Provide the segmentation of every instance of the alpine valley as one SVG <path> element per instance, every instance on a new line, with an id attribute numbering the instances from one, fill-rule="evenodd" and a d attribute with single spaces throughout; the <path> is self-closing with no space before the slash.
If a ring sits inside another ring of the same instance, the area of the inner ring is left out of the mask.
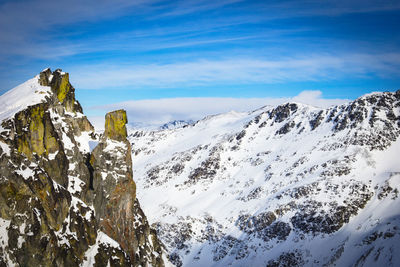
<path id="1" fill-rule="evenodd" d="M 32 79 L 0 96 L 0 266 L 192 266 L 400 266 L 400 91 L 369 94 L 343 105 L 322 109 L 298 103 L 268 106 L 246 113 L 231 112 L 207 117 L 197 122 L 178 121 L 155 130 L 126 129 L 127 117 L 125 111 L 119 110 L 105 114 L 105 133 L 98 134 L 85 116 L 69 81 L 68 73 L 46 69 Z"/>

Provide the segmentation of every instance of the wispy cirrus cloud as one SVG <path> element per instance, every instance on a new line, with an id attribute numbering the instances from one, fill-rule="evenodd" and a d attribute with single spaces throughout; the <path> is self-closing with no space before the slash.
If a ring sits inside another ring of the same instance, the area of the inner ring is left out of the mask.
<path id="1" fill-rule="evenodd" d="M 284 1 L 266 1 L 257 5 L 264 10 L 269 10 L 271 15 L 269 19 L 304 17 L 327 16 L 339 16 L 351 14 L 364 13 L 381 12 L 399 10 L 400 8 L 400 3 L 396 1 L 363 0 L 354 0 L 350 1 L 346 0 L 329 0 L 325 1 L 311 0 L 300 1 L 292 0 L 288 0 Z"/>
<path id="2" fill-rule="evenodd" d="M 71 73 L 80 73 L 75 76 L 75 83 L 79 88 L 90 89 L 98 89 L 114 87 L 123 87 L 131 89 L 146 87 L 152 87 L 167 88 L 181 86 L 186 87 L 225 84 L 241 84 L 256 83 L 267 84 L 302 81 L 326 81 L 349 77 L 360 77 L 373 75 L 380 76 L 400 75 L 400 54 L 378 54 L 374 55 L 364 54 L 340 55 L 335 56 L 322 54 L 323 55 L 312 55 L 308 57 L 286 58 L 277 60 L 247 59 L 242 58 L 219 60 L 202 60 L 190 62 L 182 62 L 167 64 L 123 65 L 96 65 L 80 66 L 71 69 Z"/>
<path id="3" fill-rule="evenodd" d="M 223 0 L 217 1 L 197 0 L 188 0 L 184 1 L 180 1 L 170 2 L 170 4 L 165 6 L 169 7 L 165 11 L 160 13 L 157 17 L 178 16 L 189 14 L 193 13 L 206 11 L 219 8 L 240 2 L 242 2 L 245 0 Z"/>
<path id="4" fill-rule="evenodd" d="M 139 10 L 151 5 L 154 1 L 150 0 L 143 0 L 127 1 L 123 0 L 109 1 L 103 0 L 95 1 L 91 0 L 85 1 L 72 0 L 67 3 L 56 1 L 45 0 L 39 1 L 28 0 L 26 1 L 6 1 L 0 5 L 0 41 L 1 45 L 0 54 L 0 61 L 13 56 L 19 56 L 46 59 L 51 55 L 60 57 L 69 55 L 81 50 L 77 49 L 85 45 L 81 42 L 76 40 L 70 40 L 67 35 L 72 33 L 63 27 L 73 25 L 77 25 L 77 29 L 81 24 L 86 24 L 109 19 L 124 15 L 135 9 Z"/>
<path id="5" fill-rule="evenodd" d="M 90 0 L 86 1 L 70 0 L 68 4 L 56 1 L 47 0 L 37 1 L 29 0 L 27 1 L 7 1 L 0 5 L 0 12 L 2 15 L 0 19 L 1 30 L 10 32 L 15 31 L 21 31 L 28 32 L 33 29 L 40 30 L 47 30 L 54 25 L 103 20 L 108 18 L 117 16 L 128 13 L 133 8 L 144 7 L 156 2 L 155 0 L 137 0 L 133 1 L 119 0 L 112 1 L 100 0 Z M 22 20 L 26 23 L 21 23 Z"/>
<path id="6" fill-rule="evenodd" d="M 37 1 L 29 0 L 25 1 L 10 1 L 0 4 L 0 38 L 2 45 L 1 55 L 16 55 L 37 58 L 66 57 L 72 55 L 122 49 L 144 51 L 146 46 L 150 50 L 191 46 L 195 45 L 230 42 L 252 38 L 271 38 L 270 34 L 234 33 L 235 25 L 261 23 L 272 20 L 277 20 L 300 17 L 350 14 L 394 10 L 400 9 L 400 4 L 393 1 L 378 1 L 374 0 L 358 1 L 292 1 L 271 1 L 235 6 L 231 8 L 229 15 L 215 17 L 193 21 L 187 20 L 171 27 L 171 23 L 163 21 L 166 17 L 170 19 L 205 11 L 223 10 L 224 7 L 245 2 L 241 0 L 210 1 L 202 0 L 178 1 L 150 0 L 140 0 L 130 1 L 124 0 L 108 1 L 104 0 L 94 1 L 81 1 L 73 0 L 66 4 L 56 1 L 45 0 Z M 72 39 L 65 38 L 69 31 L 61 32 L 55 29 L 69 25 L 77 25 L 80 29 L 82 24 L 104 21 L 128 15 L 147 26 L 145 30 L 129 31 L 124 30 L 114 34 L 103 33 L 90 38 Z M 188 34 L 206 34 L 216 29 L 224 35 L 219 37 L 189 38 Z M 290 31 L 299 30 L 295 25 Z M 220 29 L 227 26 L 226 31 Z M 142 44 L 137 47 L 135 43 Z"/>

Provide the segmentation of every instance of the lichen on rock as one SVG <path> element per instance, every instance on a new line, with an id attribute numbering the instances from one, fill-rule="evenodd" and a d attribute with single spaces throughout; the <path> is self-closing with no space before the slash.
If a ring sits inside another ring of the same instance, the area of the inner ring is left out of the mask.
<path id="1" fill-rule="evenodd" d="M 43 122 L 44 112 L 43 108 L 40 104 L 39 106 L 34 107 L 31 109 L 30 120 L 29 128 L 31 137 L 31 143 L 32 151 L 38 153 L 36 154 L 41 155 L 45 152 L 44 141 L 44 127 Z"/>
<path id="2" fill-rule="evenodd" d="M 67 73 L 62 73 L 60 69 L 58 69 L 53 73 L 53 77 L 51 82 L 50 83 L 51 87 L 53 91 L 57 96 L 58 99 L 60 103 L 63 103 L 67 95 L 71 89 L 72 87 L 69 82 L 69 74 Z"/>
<path id="3" fill-rule="evenodd" d="M 128 122 L 126 112 L 125 110 L 115 110 L 117 111 L 110 112 L 106 114 L 105 119 L 105 136 L 111 139 L 119 141 L 123 141 L 126 140 L 127 136 L 126 123 Z"/>

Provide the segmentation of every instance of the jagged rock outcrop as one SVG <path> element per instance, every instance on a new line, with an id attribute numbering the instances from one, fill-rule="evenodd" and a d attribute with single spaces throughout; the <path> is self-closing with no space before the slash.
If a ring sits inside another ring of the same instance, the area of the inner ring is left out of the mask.
<path id="1" fill-rule="evenodd" d="M 83 114 L 81 106 L 75 98 L 74 87 L 70 84 L 68 73 L 46 69 L 37 76 L 0 97 L 2 108 L 0 114 L 0 266 L 105 266 L 109 264 L 113 266 L 163 266 L 161 245 L 150 228 L 136 198 L 132 173 L 130 149 L 129 143 L 115 132 L 102 138 L 98 147 L 91 156 L 91 150 L 99 141 L 93 127 Z M 125 127 L 126 119 L 125 113 L 125 121 L 116 116 L 109 130 L 120 130 Z M 118 142 L 126 146 L 122 149 L 111 149 L 107 142 L 119 137 Z M 120 224 L 129 225 L 122 229 L 131 232 L 118 231 Z M 115 183 L 114 173 L 123 176 Z M 93 168 L 101 167 L 103 177 L 98 177 L 99 170 Z M 112 226 L 107 229 L 106 221 Z M 137 247 L 149 243 L 153 245 Z M 100 159 L 107 159 L 105 163 Z"/>
<path id="2" fill-rule="evenodd" d="M 149 262 L 154 266 L 163 266 L 163 262 L 160 256 L 162 253 L 160 244 L 154 231 L 150 229 L 148 222 L 141 209 L 138 201 L 136 198 L 136 186 L 132 178 L 132 170 L 131 147 L 127 139 L 127 132 L 126 128 L 127 118 L 125 110 L 118 110 L 106 114 L 105 119 L 105 132 L 99 143 L 93 151 L 90 162 L 94 169 L 94 180 L 93 180 L 95 196 L 94 201 L 94 207 L 96 212 L 97 218 L 102 230 L 108 235 L 119 242 L 124 250 L 128 252 L 133 262 L 139 265 Z"/>

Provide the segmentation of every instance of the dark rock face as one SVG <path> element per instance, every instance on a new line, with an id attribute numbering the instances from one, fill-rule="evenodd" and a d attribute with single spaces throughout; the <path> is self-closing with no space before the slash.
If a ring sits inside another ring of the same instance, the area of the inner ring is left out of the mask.
<path id="1" fill-rule="evenodd" d="M 295 126 L 295 123 L 292 121 L 288 123 L 287 123 L 280 129 L 275 133 L 277 134 L 281 134 L 279 135 L 286 134 Z"/>
<path id="2" fill-rule="evenodd" d="M 305 263 L 300 252 L 299 251 L 295 251 L 293 252 L 286 252 L 281 254 L 278 259 L 274 260 L 270 260 L 267 264 L 267 267 L 275 267 L 294 266 L 304 266 L 304 262 Z"/>
<path id="3" fill-rule="evenodd" d="M 97 141 L 93 126 L 82 113 L 82 108 L 75 99 L 74 90 L 68 79 L 68 74 L 58 70 L 52 72 L 47 68 L 38 77 L 38 83 L 43 86 L 50 86 L 51 92 L 44 102 L 32 105 L 1 122 L 0 145 L 0 266 L 12 264 L 23 266 L 106 266 L 109 262 L 110 266 L 146 266 L 150 264 L 154 266 L 163 266 L 161 245 L 141 209 L 135 193 L 135 184 L 132 178 L 131 155 L 130 144 L 124 139 L 123 146 L 114 150 L 107 146 L 108 137 L 104 137 L 91 156 L 83 143 L 88 140 Z M 125 133 L 126 113 L 124 118 L 119 117 L 120 111 L 116 111 L 111 129 L 107 129 L 115 139 L 120 140 Z"/>
<path id="4" fill-rule="evenodd" d="M 323 120 L 324 118 L 324 114 L 323 116 L 324 112 L 322 111 L 320 111 L 314 119 L 310 121 L 310 126 L 312 131 L 313 130 L 319 126 Z"/>
<path id="5" fill-rule="evenodd" d="M 275 122 L 278 123 L 282 122 L 289 117 L 289 116 L 297 111 L 298 107 L 296 104 L 292 103 L 288 103 L 288 104 L 278 106 L 278 107 L 269 112 L 269 117 L 274 119 Z"/>
<path id="6" fill-rule="evenodd" d="M 289 224 L 281 221 L 277 221 L 276 215 L 272 212 L 263 212 L 259 214 L 254 216 L 247 215 L 240 215 L 236 223 L 239 229 L 244 232 L 248 234 L 253 235 L 265 241 L 266 242 L 276 237 L 279 240 L 285 240 L 290 233 L 291 232 L 291 228 Z"/>
<path id="7" fill-rule="evenodd" d="M 90 162 L 94 169 L 93 179 L 94 191 L 95 195 L 94 200 L 94 206 L 99 224 L 102 230 L 108 235 L 117 241 L 121 246 L 129 255 L 133 263 L 138 266 L 150 263 L 154 266 L 163 266 L 161 246 L 154 232 L 150 229 L 149 225 L 136 197 L 136 186 L 132 178 L 132 169 L 131 148 L 130 144 L 126 138 L 126 111 L 119 110 L 106 114 L 105 127 L 105 134 L 97 146 L 92 153 Z M 157 252 L 157 256 L 152 252 Z"/>
<path id="8" fill-rule="evenodd" d="M 398 90 L 397 92 L 393 93 L 386 92 L 381 94 L 371 95 L 360 98 L 348 105 L 344 105 L 333 108 L 330 113 L 330 116 L 334 123 L 334 131 L 339 132 L 348 129 L 352 129 L 352 134 L 348 136 L 345 144 L 368 146 L 372 150 L 383 150 L 396 140 L 400 133 L 399 126 L 400 117 L 395 115 L 395 110 L 397 109 L 400 99 Z M 367 132 L 363 131 L 357 132 L 366 128 L 362 124 L 368 124 L 371 130 Z"/>
<path id="9" fill-rule="evenodd" d="M 220 168 L 220 155 L 219 155 L 221 148 L 220 146 L 216 146 L 211 149 L 211 150 L 207 159 L 202 162 L 200 166 L 196 168 L 189 174 L 188 179 L 184 184 L 187 185 L 192 185 L 197 183 L 202 180 L 211 180 L 215 177 L 217 173 Z"/>

